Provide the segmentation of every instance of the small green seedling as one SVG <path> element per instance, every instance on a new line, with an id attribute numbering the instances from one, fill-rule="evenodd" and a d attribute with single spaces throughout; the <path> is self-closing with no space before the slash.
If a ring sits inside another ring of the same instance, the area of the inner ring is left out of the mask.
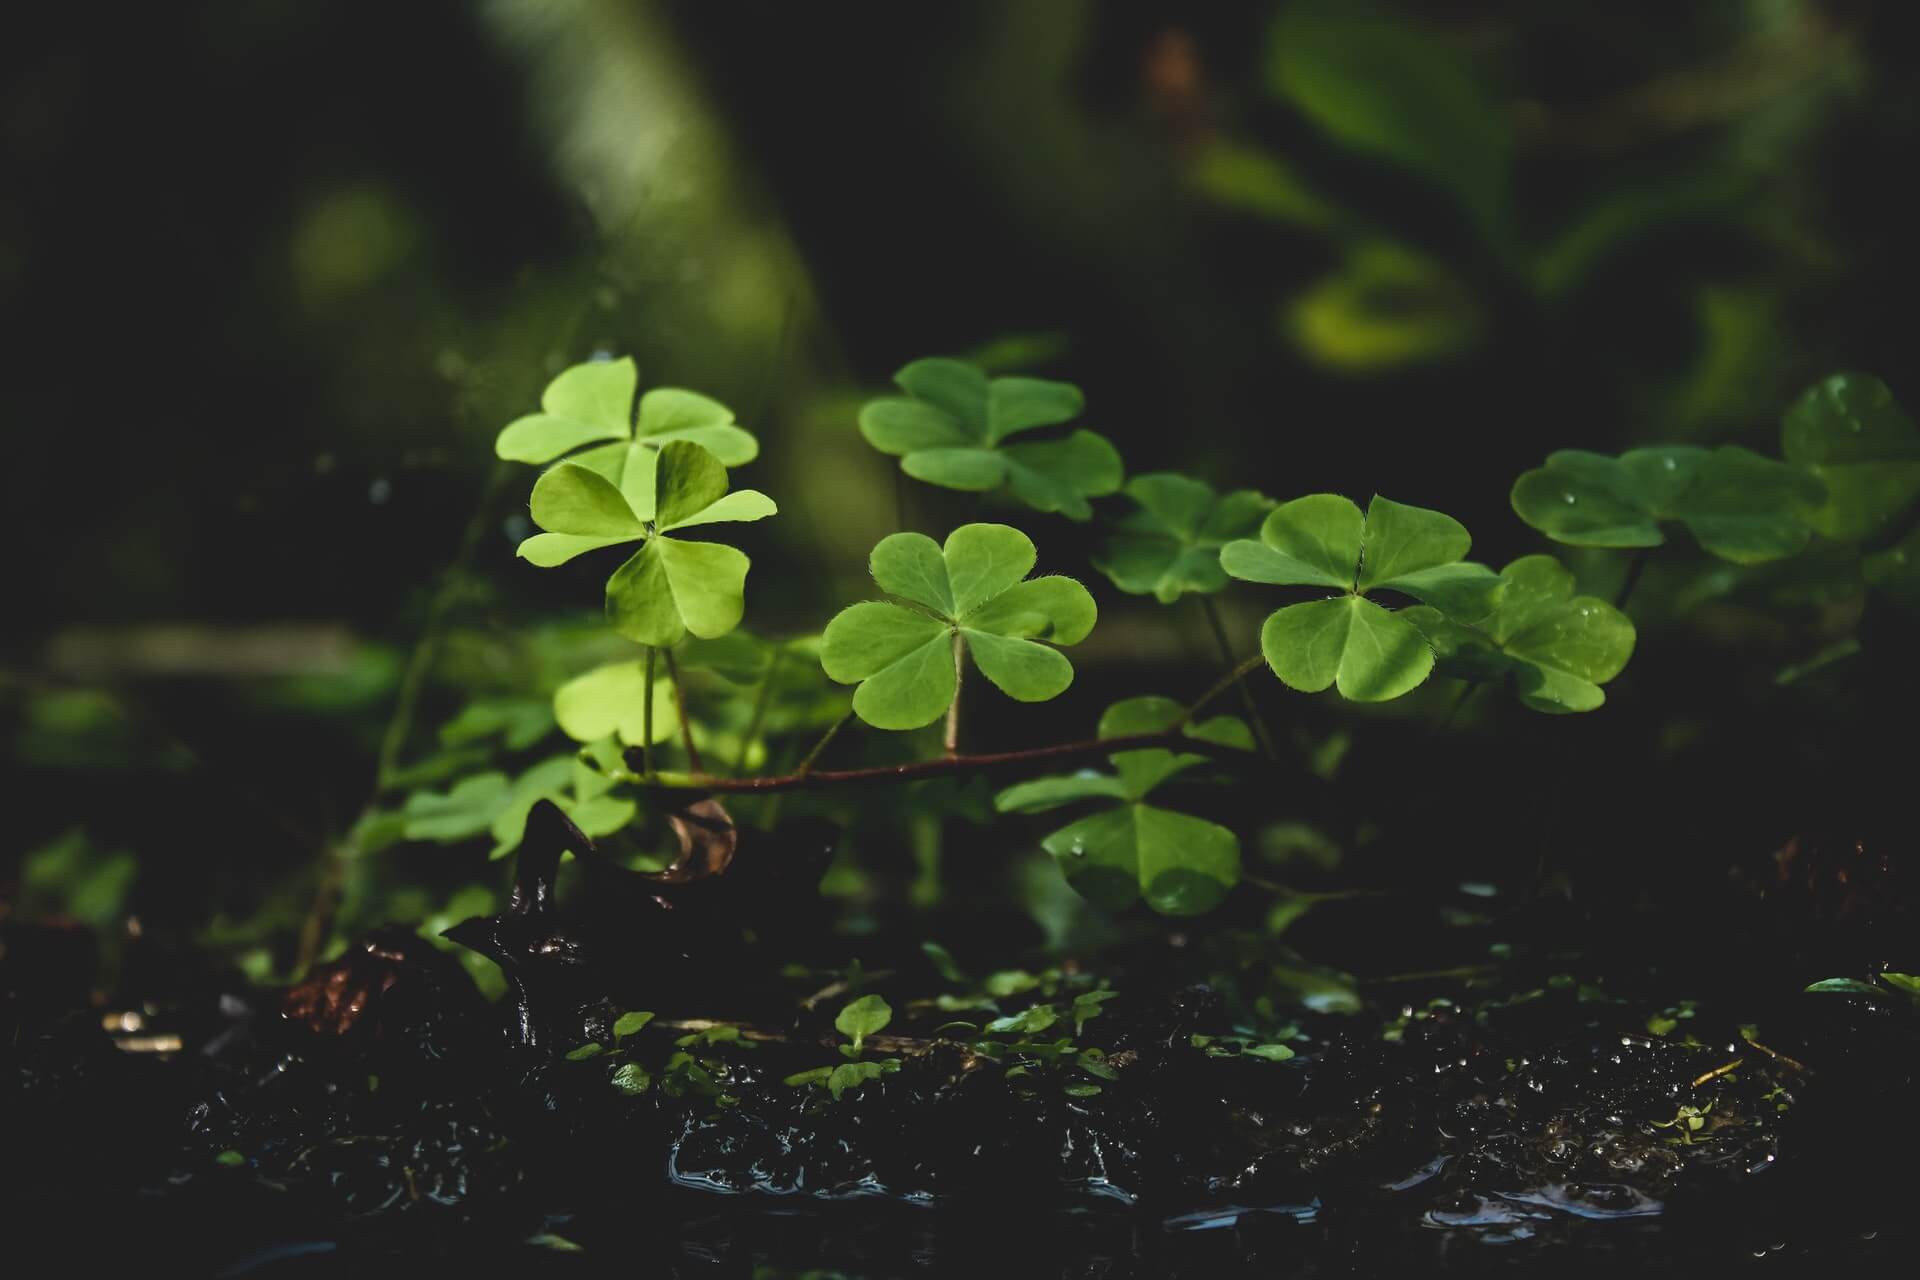
<path id="1" fill-rule="evenodd" d="M 1427 680 L 1435 657 L 1424 633 L 1410 621 L 1368 597 L 1381 590 L 1409 595 L 1461 621 L 1476 621 L 1488 612 L 1500 579 L 1487 567 L 1463 561 L 1472 544 L 1466 528 L 1442 513 L 1374 497 L 1365 513 L 1348 498 L 1318 493 L 1283 504 L 1265 518 L 1259 539 L 1230 542 L 1221 553 L 1222 566 L 1232 577 L 1259 583 L 1329 587 L 1341 592 L 1333 597 L 1285 607 L 1272 614 L 1262 628 L 1261 643 L 1265 660 L 1282 682 L 1302 692 L 1317 692 L 1336 685 L 1343 696 L 1356 701 L 1381 701 L 1399 697 Z"/>
<path id="2" fill-rule="evenodd" d="M 1249 489 L 1220 495 L 1202 481 L 1172 471 L 1136 476 L 1125 485 L 1125 493 L 1140 509 L 1113 522 L 1110 533 L 1092 563 L 1119 588 L 1131 594 L 1151 594 L 1163 604 L 1171 604 L 1187 593 L 1211 594 L 1222 590 L 1230 579 L 1220 563 L 1220 550 L 1230 542 L 1257 537 L 1262 522 L 1275 505 L 1272 499 Z"/>
<path id="3" fill-rule="evenodd" d="M 877 585 L 908 603 L 868 602 L 848 607 L 827 624 L 820 658 L 827 676 L 841 683 L 858 683 L 852 707 L 861 720 L 879 729 L 908 730 L 931 724 L 949 711 L 957 697 L 963 651 L 994 686 L 1021 702 L 1045 701 L 1066 690 L 1073 678 L 1072 664 L 1051 645 L 1075 645 L 1091 631 L 1098 613 L 1091 595 L 1077 582 L 1061 575 L 1027 579 L 1037 560 L 1034 544 L 1024 533 L 1003 524 L 962 525 L 941 545 L 918 533 L 892 534 L 875 546 L 869 568 Z"/>
<path id="4" fill-rule="evenodd" d="M 1112 753 L 1113 775 L 1090 771 L 1033 780 L 1004 790 L 995 799 L 1000 812 L 1039 813 L 1089 799 L 1119 802 L 1054 832 L 1042 841 L 1077 891 L 1103 909 L 1119 910 L 1143 898 L 1154 910 L 1175 915 L 1199 914 L 1218 904 L 1239 880 L 1241 849 L 1237 835 L 1221 825 L 1145 802 L 1154 790 L 1176 776 L 1208 761 L 1196 753 L 1153 748 Z M 1110 738 L 1168 730 L 1178 721 L 1183 709 L 1168 698 L 1142 697 L 1113 704 L 1101 718 L 1099 737 Z M 1242 721 L 1225 716 L 1182 727 L 1187 737 L 1231 747 L 1251 750 L 1252 736 Z"/>
<path id="5" fill-rule="evenodd" d="M 869 994 L 853 1001 L 841 1009 L 835 1020 L 835 1028 L 849 1038 L 849 1044 L 838 1046 L 839 1053 L 848 1060 L 837 1066 L 824 1066 L 786 1076 L 784 1082 L 793 1087 L 823 1085 L 838 1102 L 846 1091 L 900 1069 L 902 1061 L 896 1057 L 874 1061 L 860 1059 L 867 1037 L 878 1033 L 892 1021 L 892 1010 L 885 1000 L 876 994 Z"/>
<path id="6" fill-rule="evenodd" d="M 1194 1034 L 1189 1037 L 1189 1043 L 1210 1057 L 1249 1057 L 1272 1062 L 1288 1061 L 1296 1056 L 1296 1050 L 1283 1043 L 1260 1040 L 1254 1037 L 1239 1035 L 1212 1035 Z"/>
<path id="7" fill-rule="evenodd" d="M 895 382 L 907 395 L 871 400 L 859 414 L 859 429 L 872 447 L 901 459 L 901 469 L 909 476 L 945 488 L 976 492 L 1005 489 L 1019 501 L 1042 512 L 1056 512 L 1084 522 L 1093 514 L 1089 499 L 1112 494 L 1121 487 L 1123 468 L 1119 454 L 1105 438 L 1082 428 L 1060 439 L 1007 444 L 1013 435 L 1064 423 L 1080 415 L 1085 402 L 1078 388 L 1066 383 L 1023 377 L 989 378 L 979 367 L 953 359 L 931 358 L 914 361 L 895 374 Z"/>

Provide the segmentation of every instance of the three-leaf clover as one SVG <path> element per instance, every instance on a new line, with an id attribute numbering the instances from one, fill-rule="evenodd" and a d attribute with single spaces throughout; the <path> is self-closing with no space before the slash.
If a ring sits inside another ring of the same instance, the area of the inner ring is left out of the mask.
<path id="1" fill-rule="evenodd" d="M 1023 533 L 1006 525 L 977 523 L 954 529 L 943 547 L 920 533 L 895 533 L 876 545 L 870 559 L 870 574 L 881 588 L 918 608 L 890 602 L 864 602 L 845 609 L 827 625 L 820 657 L 826 674 L 839 683 L 858 683 L 852 708 L 867 724 L 884 729 L 916 729 L 933 722 L 948 710 L 957 693 L 959 648 L 962 644 L 984 676 L 1009 696 L 1026 703 L 1052 699 L 1067 688 L 1074 677 L 1070 662 L 1050 645 L 1075 645 L 1091 631 L 1098 613 L 1092 597 L 1080 583 L 1061 575 L 1027 579 L 1037 560 L 1034 544 Z"/>
<path id="2" fill-rule="evenodd" d="M 914 478 L 946 488 L 977 492 L 1006 488 L 1021 502 L 1043 512 L 1058 512 L 1078 521 L 1091 518 L 1089 498 L 1112 494 L 1120 488 L 1124 472 L 1119 454 L 1106 438 L 1081 428 L 1060 439 L 1007 444 L 1008 438 L 1025 431 L 1064 423 L 1079 415 L 1085 405 L 1081 392 L 1071 384 L 1027 377 L 990 378 L 977 366 L 953 359 L 928 358 L 906 365 L 893 379 L 908 395 L 875 399 L 864 406 L 859 416 L 860 432 L 878 451 L 900 457 L 902 470 Z"/>
<path id="3" fill-rule="evenodd" d="M 1637 638 L 1633 623 L 1624 613 L 1599 598 L 1575 595 L 1574 575 L 1550 555 L 1532 555 L 1515 560 L 1501 571 L 1502 584 L 1492 613 L 1471 627 L 1454 621 L 1429 606 L 1417 606 L 1400 615 L 1420 628 L 1435 645 L 1440 672 L 1476 682 L 1512 676 L 1520 702 L 1533 709 L 1553 713 L 1590 711 L 1602 705 L 1606 698 L 1601 686 L 1619 673 L 1630 658 Z"/>
<path id="4" fill-rule="evenodd" d="M 498 458 L 542 465 L 589 444 L 600 445 L 571 459 L 602 474 L 624 491 L 631 491 L 637 507 L 649 503 L 657 452 L 676 439 L 704 445 L 727 467 L 743 466 L 758 455 L 758 444 L 752 434 L 735 424 L 731 410 L 707 396 L 677 388 L 655 388 L 640 397 L 637 422 L 633 413 L 638 371 L 630 357 L 614 361 L 594 361 L 570 367 L 551 382 L 542 396 L 542 412 L 517 419 L 500 432 L 495 445 Z"/>
<path id="5" fill-rule="evenodd" d="M 493 837 L 492 859 L 507 856 L 521 845 L 531 808 L 541 799 L 553 800 L 586 835 L 596 838 L 624 828 L 636 816 L 635 802 L 610 795 L 611 782 L 570 755 L 544 759 L 513 779 L 500 772 L 485 772 L 461 780 L 444 793 L 421 791 L 409 796 L 403 810 L 405 839 L 457 844 L 486 832 Z"/>
<path id="6" fill-rule="evenodd" d="M 1262 521 L 1275 504 L 1264 495 L 1247 489 L 1220 495 L 1202 481 L 1178 473 L 1166 472 L 1135 476 L 1123 490 L 1141 509 L 1115 522 L 1113 531 L 1092 563 L 1120 589 L 1131 594 L 1152 594 L 1162 603 L 1171 604 L 1187 592 L 1215 593 L 1229 581 L 1220 564 L 1219 550 L 1231 540 L 1256 537 Z"/>
<path id="7" fill-rule="evenodd" d="M 1784 415 L 1781 444 L 1785 458 L 1820 478 L 1827 486 L 1827 500 L 1808 519 L 1821 534 L 1850 542 L 1875 536 L 1920 499 L 1920 430 L 1895 402 L 1884 381 L 1858 373 L 1841 373 L 1830 376 L 1805 392 Z"/>
<path id="8" fill-rule="evenodd" d="M 1825 500 L 1826 486 L 1817 475 L 1733 445 L 1710 450 L 1686 445 L 1631 450 L 1617 457 L 1579 450 L 1563 450 L 1550 455 L 1543 467 L 1522 474 L 1511 489 L 1511 505 L 1522 520 L 1554 540 L 1571 545 L 1614 548 L 1654 547 L 1665 543 L 1664 523 L 1683 524 L 1706 552 L 1738 564 L 1755 564 L 1783 558 L 1801 550 L 1810 538 L 1812 513 Z"/>
<path id="9" fill-rule="evenodd" d="M 708 639 L 733 630 L 743 615 L 748 556 L 730 546 L 667 537 L 668 532 L 724 521 L 755 521 L 776 513 L 773 501 L 755 489 L 729 492 L 726 468 L 709 449 L 690 440 L 673 440 L 659 451 L 657 485 L 619 487 L 602 473 L 575 462 L 562 462 L 544 473 L 534 486 L 530 506 L 533 521 L 544 530 L 521 543 L 517 553 L 540 567 L 558 566 L 585 552 L 636 541 L 643 544 L 607 581 L 606 612 L 617 631 L 640 644 L 670 646 L 689 633 Z"/>
<path id="10" fill-rule="evenodd" d="M 1113 775 L 1090 771 L 1037 779 L 1005 789 L 995 799 L 1000 812 L 1040 813 L 1088 799 L 1112 800 L 1115 804 L 1050 834 L 1042 842 L 1078 893 L 1104 909 L 1118 911 L 1143 898 L 1155 911 L 1175 915 L 1201 914 L 1219 903 L 1240 879 L 1240 843 L 1234 832 L 1220 825 L 1144 802 L 1157 787 L 1208 759 L 1196 753 L 1147 748 L 1112 753 Z M 1100 721 L 1099 736 L 1109 738 L 1167 731 L 1184 712 L 1170 699 L 1149 696 L 1125 700 L 1110 707 Z M 1186 735 L 1203 741 L 1251 750 L 1251 734 L 1240 720 L 1226 715 L 1183 727 Z"/>
<path id="11" fill-rule="evenodd" d="M 1425 633 L 1405 618 L 1368 598 L 1368 592 L 1386 589 L 1410 595 L 1452 617 L 1473 621 L 1487 613 L 1500 580 L 1488 567 L 1463 561 L 1472 544 L 1467 530 L 1448 515 L 1375 496 L 1364 514 L 1350 499 L 1334 494 L 1315 494 L 1283 504 L 1267 516 L 1258 540 L 1235 541 L 1221 551 L 1222 568 L 1232 577 L 1260 583 L 1333 587 L 1342 594 L 1280 609 L 1268 617 L 1261 632 L 1262 651 L 1271 669 L 1286 685 L 1305 692 L 1318 692 L 1336 684 L 1341 695 L 1356 701 L 1384 701 L 1401 696 L 1428 679 L 1435 659 Z"/>

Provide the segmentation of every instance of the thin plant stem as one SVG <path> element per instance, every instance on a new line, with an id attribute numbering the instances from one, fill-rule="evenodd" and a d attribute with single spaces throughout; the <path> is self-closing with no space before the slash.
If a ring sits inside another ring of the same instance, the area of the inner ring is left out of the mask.
<path id="1" fill-rule="evenodd" d="M 1430 737 L 1438 737 L 1444 734 L 1467 704 L 1482 686 L 1481 682 L 1468 681 L 1464 682 L 1459 692 L 1449 705 L 1445 713 L 1435 724 Z"/>
<path id="2" fill-rule="evenodd" d="M 853 718 L 853 712 L 849 710 L 836 719 L 823 735 L 799 762 L 792 776 L 804 780 L 812 773 L 814 764 L 843 728 Z"/>
<path id="3" fill-rule="evenodd" d="M 643 764 L 640 775 L 622 771 L 611 776 L 618 782 L 668 790 L 701 790 L 713 793 L 776 793 L 805 788 L 910 781 L 923 778 L 994 770 L 1142 748 L 1179 745 L 1180 749 L 1226 760 L 1249 758 L 1244 750 L 1185 736 L 1183 730 L 1196 713 L 1265 662 L 1260 654 L 1244 660 L 1211 687 L 1163 731 L 1099 738 L 1009 752 L 968 755 L 946 755 L 928 760 L 847 770 L 815 770 L 814 762 L 853 715 L 850 711 L 841 717 L 791 773 L 756 777 L 714 777 L 689 773 L 657 773 Z"/>
<path id="4" fill-rule="evenodd" d="M 673 651 L 669 648 L 662 651 L 670 684 L 672 689 L 684 747 L 692 771 L 698 773 L 705 772 L 700 754 L 694 740 L 692 723 L 688 713 L 684 688 Z"/>
<path id="5" fill-rule="evenodd" d="M 776 648 L 772 652 L 767 669 L 761 679 L 750 718 L 734 763 L 733 772 L 737 777 L 745 773 L 747 759 L 762 730 L 769 707 L 777 671 L 784 654 L 781 649 Z"/>
<path id="6" fill-rule="evenodd" d="M 651 779 L 655 773 L 652 748 L 654 735 L 653 721 L 656 650 L 654 646 L 646 646 L 644 660 L 643 702 L 642 717 L 642 775 Z"/>
<path id="7" fill-rule="evenodd" d="M 1280 761 L 1270 732 L 1250 688 L 1242 681 L 1236 681 L 1255 737 L 1264 755 L 1274 764 Z M 1217 645 L 1222 663 L 1229 668 L 1235 663 L 1234 653 L 1216 604 L 1210 595 L 1199 593 L 1198 598 Z"/>
<path id="8" fill-rule="evenodd" d="M 1643 547 L 1635 550 L 1631 558 L 1625 575 L 1613 603 L 1615 608 L 1623 611 L 1638 585 L 1655 549 L 1651 547 Z"/>
<path id="9" fill-rule="evenodd" d="M 960 632 L 956 630 L 951 641 L 955 674 L 955 691 L 947 712 L 944 739 L 944 751 L 949 758 L 959 755 L 959 740 L 961 701 L 964 690 L 965 652 L 964 640 Z"/>

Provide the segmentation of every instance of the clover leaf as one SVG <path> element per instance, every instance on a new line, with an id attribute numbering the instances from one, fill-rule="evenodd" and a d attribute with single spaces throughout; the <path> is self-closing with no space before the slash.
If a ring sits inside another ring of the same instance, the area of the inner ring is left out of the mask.
<path id="1" fill-rule="evenodd" d="M 1461 625 L 1426 605 L 1408 609 L 1401 615 L 1421 629 L 1435 646 L 1440 673 L 1478 682 L 1512 676 L 1520 702 L 1532 709 L 1551 713 L 1589 712 L 1605 703 L 1602 685 L 1620 673 L 1631 655 L 1637 638 L 1633 623 L 1625 614 L 1600 598 L 1574 595 L 1574 575 L 1550 555 L 1532 555 L 1515 560 L 1501 571 L 1502 584 L 1492 613 L 1473 626 Z"/>
<path id="2" fill-rule="evenodd" d="M 616 631 L 641 644 L 667 647 L 689 634 L 710 639 L 732 630 L 742 618 L 748 558 L 732 546 L 666 537 L 669 531 L 728 521 L 755 521 L 776 513 L 774 502 L 756 490 L 729 491 L 725 467 L 707 447 L 688 440 L 672 440 L 659 451 L 658 485 L 623 489 L 599 472 L 581 463 L 563 462 L 546 471 L 535 484 L 529 508 L 542 532 L 522 541 L 517 553 L 540 567 L 554 567 L 588 551 L 638 541 L 643 545 L 607 580 L 606 609 Z"/>
<path id="3" fill-rule="evenodd" d="M 645 733 L 647 690 L 644 660 L 627 660 L 599 666 L 563 684 L 553 696 L 551 717 L 566 735 L 578 742 L 591 743 L 615 736 L 625 745 L 641 745 Z M 678 731 L 678 714 L 670 682 L 657 678 L 652 689 L 651 744 L 670 740 Z"/>
<path id="4" fill-rule="evenodd" d="M 1805 392 L 1786 413 L 1782 426 L 1782 451 L 1786 459 L 1820 478 L 1827 485 L 1827 499 L 1809 518 L 1814 528 L 1829 537 L 1849 541 L 1863 540 L 1883 532 L 1920 497 L 1920 430 L 1896 403 L 1882 380 L 1857 373 L 1840 373 L 1828 377 Z"/>
<path id="5" fill-rule="evenodd" d="M 1490 568 L 1463 560 L 1472 543 L 1466 528 L 1444 514 L 1375 496 L 1364 514 L 1355 503 L 1340 495 L 1316 494 L 1285 503 L 1266 516 L 1259 539 L 1230 542 L 1221 552 L 1221 567 L 1235 579 L 1273 584 L 1332 587 L 1342 594 L 1279 609 L 1262 626 L 1261 649 L 1275 675 L 1292 688 L 1314 693 L 1336 684 L 1341 695 L 1354 701 L 1383 701 L 1402 696 L 1428 678 L 1435 659 L 1426 635 L 1407 619 L 1368 598 L 1370 591 L 1391 590 L 1415 597 L 1451 617 L 1473 620 L 1485 615 L 1500 581 Z"/>
<path id="6" fill-rule="evenodd" d="M 1119 520 L 1093 564 L 1125 593 L 1152 594 L 1162 603 L 1171 604 L 1187 592 L 1213 593 L 1223 588 L 1229 579 L 1220 564 L 1219 551 L 1229 541 L 1256 536 L 1261 522 L 1274 505 L 1271 499 L 1248 489 L 1221 495 L 1201 481 L 1178 473 L 1164 472 L 1133 477 L 1124 491 L 1141 509 Z"/>
<path id="7" fill-rule="evenodd" d="M 1153 910 L 1172 915 L 1198 915 L 1217 905 L 1239 880 L 1239 837 L 1221 825 L 1145 802 L 1146 798 L 1169 779 L 1208 760 L 1196 753 L 1150 748 L 1111 753 L 1112 775 L 1090 771 L 1033 780 L 1003 790 L 994 801 L 999 812 L 1039 813 L 1093 798 L 1119 802 L 1048 835 L 1041 844 L 1056 859 L 1073 888 L 1097 906 L 1118 911 L 1143 898 Z M 1100 719 L 1099 737 L 1112 738 L 1165 731 L 1178 721 L 1184 709 L 1169 698 L 1141 696 L 1112 705 Z M 1192 738 L 1250 751 L 1253 744 L 1249 729 L 1235 717 L 1224 716 L 1186 725 L 1181 731 Z"/>
<path id="8" fill-rule="evenodd" d="M 859 414 L 859 428 L 868 442 L 881 452 L 900 457 L 904 473 L 944 488 L 980 492 L 1005 488 L 1027 506 L 1084 521 L 1092 516 L 1088 498 L 1109 495 L 1119 490 L 1124 472 L 1119 454 L 1106 438 L 1081 428 L 1060 439 L 1006 444 L 1009 437 L 1037 428 L 1058 425 L 1078 416 L 1085 404 L 1080 390 L 1068 383 L 1023 377 L 989 378 L 978 366 L 957 360 L 932 357 L 907 364 L 893 379 L 908 395 L 871 400 Z"/>
<path id="9" fill-rule="evenodd" d="M 640 396 L 637 423 L 633 413 L 638 371 L 630 357 L 614 361 L 594 361 L 570 367 L 551 382 L 542 396 L 542 413 L 520 417 L 501 431 L 496 441 L 496 455 L 504 460 L 544 464 L 591 443 L 600 446 L 572 459 L 604 475 L 618 487 L 635 493 L 635 506 L 645 505 L 640 495 L 651 491 L 657 452 L 675 439 L 701 444 L 729 468 L 744 465 L 758 456 L 758 444 L 753 435 L 735 424 L 731 410 L 707 396 L 678 388 L 655 388 Z"/>
<path id="10" fill-rule="evenodd" d="M 1632 450 L 1617 457 L 1575 449 L 1550 454 L 1543 467 L 1524 473 L 1511 488 L 1511 505 L 1522 520 L 1554 540 L 1571 545 L 1614 548 L 1655 547 L 1665 542 L 1664 524 L 1681 523 L 1706 552 L 1738 564 L 1756 564 L 1783 558 L 1804 548 L 1811 535 L 1810 518 L 1826 497 L 1826 486 L 1819 476 L 1733 445 L 1707 450 L 1686 445 Z"/>
<path id="11" fill-rule="evenodd" d="M 493 836 L 490 858 L 503 858 L 520 846 L 531 809 L 542 798 L 554 801 L 589 838 L 607 835 L 628 825 L 637 813 L 633 802 L 607 795 L 611 784 L 571 756 L 557 756 L 538 762 L 514 779 L 499 771 L 476 774 L 457 783 L 445 793 L 422 791 L 408 797 L 403 810 L 405 839 L 456 845 L 483 833 Z"/>
<path id="12" fill-rule="evenodd" d="M 1075 645 L 1091 631 L 1098 613 L 1091 595 L 1076 580 L 1060 576 L 1026 577 L 1036 563 L 1035 545 L 1020 531 L 1001 524 L 975 523 L 956 528 L 943 546 L 918 533 L 895 533 L 876 545 L 870 558 L 870 574 L 881 588 L 916 607 L 889 602 L 864 602 L 843 610 L 826 626 L 820 658 L 827 676 L 841 683 L 858 683 L 852 706 L 860 719 L 877 728 L 905 730 L 929 725 L 947 711 L 957 694 L 959 649 L 962 644 L 986 679 L 1018 702 L 1046 701 L 1064 691 L 1074 678 L 1070 662 L 1050 645 Z"/>

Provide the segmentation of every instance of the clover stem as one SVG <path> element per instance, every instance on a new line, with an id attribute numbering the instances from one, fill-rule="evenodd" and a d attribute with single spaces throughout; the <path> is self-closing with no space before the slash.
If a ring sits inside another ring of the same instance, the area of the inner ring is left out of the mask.
<path id="1" fill-rule="evenodd" d="M 1263 654 L 1254 654 L 1236 665 L 1185 709 L 1182 715 L 1169 728 L 1169 733 L 1181 730 L 1201 710 L 1266 662 Z"/>
<path id="2" fill-rule="evenodd" d="M 849 710 L 839 717 L 800 761 L 792 776 L 798 779 L 804 779 L 811 774 L 815 762 L 853 716 L 853 712 Z"/>
<path id="3" fill-rule="evenodd" d="M 692 771 L 698 773 L 705 772 L 701 757 L 694 740 L 692 723 L 688 713 L 684 688 L 672 650 L 668 648 L 662 651 L 670 684 L 672 689 L 684 747 Z"/>
<path id="4" fill-rule="evenodd" d="M 772 652 L 767 669 L 761 679 L 747 728 L 742 738 L 741 745 L 734 764 L 733 773 L 737 776 L 745 773 L 747 758 L 761 732 L 769 706 L 771 694 L 778 667 L 783 656 L 783 651 L 777 648 Z"/>
<path id="5" fill-rule="evenodd" d="M 652 778 L 655 772 L 652 752 L 653 736 L 653 700 L 655 677 L 656 649 L 651 645 L 645 646 L 643 688 L 642 729 L 642 776 Z"/>
<path id="6" fill-rule="evenodd" d="M 1655 549 L 1650 547 L 1640 547 L 1634 552 L 1614 601 L 1614 608 L 1623 611 L 1629 599 L 1635 591 Z"/>
<path id="7" fill-rule="evenodd" d="M 1251 690 L 1243 681 L 1235 681 L 1248 714 L 1252 730 L 1263 753 L 1271 762 L 1278 763 L 1279 757 L 1270 733 Z M 1199 594 L 1198 598 L 1216 642 L 1222 663 L 1230 667 L 1235 662 L 1233 650 L 1216 604 L 1211 595 Z"/>
<path id="8" fill-rule="evenodd" d="M 952 642 L 955 677 L 955 692 L 947 712 L 944 740 L 945 753 L 950 759 L 959 755 L 959 738 L 961 699 L 964 688 L 964 670 L 965 644 L 961 633 L 957 629 L 953 635 Z"/>
<path id="9" fill-rule="evenodd" d="M 1482 686 L 1481 682 L 1466 681 L 1444 714 L 1435 724 L 1430 736 L 1438 737 L 1446 731 L 1473 696 Z"/>

